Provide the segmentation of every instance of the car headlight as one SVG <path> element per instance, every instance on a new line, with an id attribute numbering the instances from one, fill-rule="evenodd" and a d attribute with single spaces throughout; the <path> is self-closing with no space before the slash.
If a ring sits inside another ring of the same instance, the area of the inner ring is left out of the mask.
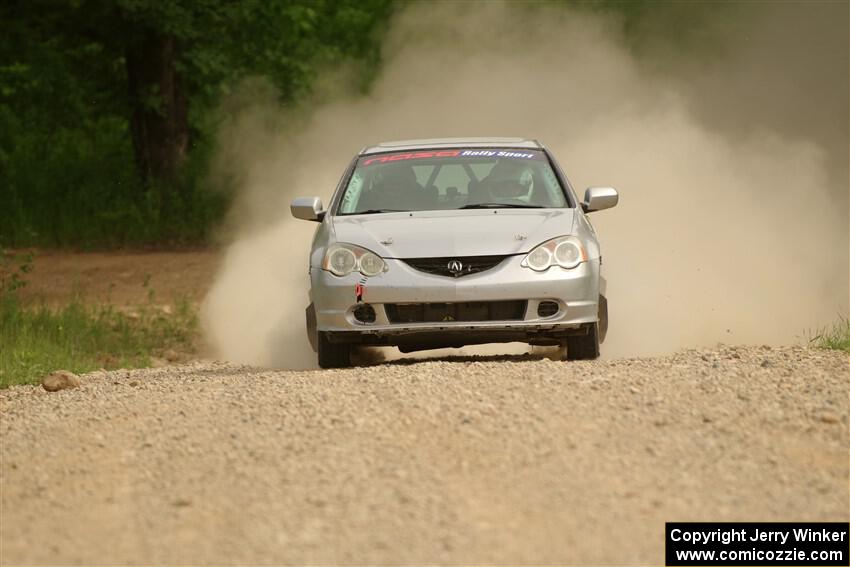
<path id="1" fill-rule="evenodd" d="M 545 242 L 534 248 L 520 264 L 536 271 L 544 271 L 555 265 L 568 269 L 574 268 L 587 259 L 587 254 L 580 240 L 572 236 L 563 236 Z"/>
<path id="2" fill-rule="evenodd" d="M 338 276 L 344 276 L 356 271 L 366 276 L 375 276 L 386 270 L 386 264 L 383 259 L 376 254 L 361 247 L 349 244 L 334 244 L 328 248 L 323 259 L 322 268 Z"/>

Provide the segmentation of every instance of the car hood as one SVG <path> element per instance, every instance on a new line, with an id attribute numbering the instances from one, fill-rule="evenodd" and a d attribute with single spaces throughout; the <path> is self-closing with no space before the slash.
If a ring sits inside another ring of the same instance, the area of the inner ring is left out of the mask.
<path id="1" fill-rule="evenodd" d="M 572 234 L 575 209 L 482 209 L 476 210 L 426 211 L 410 213 L 388 213 L 368 215 L 337 216 L 332 219 L 336 241 L 354 244 L 367 248 L 386 258 L 411 258 L 518 254 L 528 252 L 537 245 L 554 237 Z"/>

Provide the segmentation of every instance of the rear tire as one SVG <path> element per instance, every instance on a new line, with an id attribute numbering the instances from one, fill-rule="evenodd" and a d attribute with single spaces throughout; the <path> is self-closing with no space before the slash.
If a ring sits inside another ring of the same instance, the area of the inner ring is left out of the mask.
<path id="1" fill-rule="evenodd" d="M 598 358 L 600 354 L 599 343 L 599 334 L 598 323 L 593 323 L 588 328 L 587 334 L 567 337 L 566 342 L 567 351 L 566 356 L 566 360 L 592 360 Z"/>
<path id="2" fill-rule="evenodd" d="M 317 344 L 318 363 L 319 367 L 324 369 L 349 367 L 351 364 L 351 354 L 352 346 L 348 344 L 337 344 L 329 342 L 326 333 L 318 331 Z"/>

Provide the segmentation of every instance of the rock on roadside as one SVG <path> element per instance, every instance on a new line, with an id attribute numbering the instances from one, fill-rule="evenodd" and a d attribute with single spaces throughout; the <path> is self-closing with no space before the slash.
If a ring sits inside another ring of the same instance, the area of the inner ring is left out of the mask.
<path id="1" fill-rule="evenodd" d="M 58 370 L 48 375 L 43 378 L 41 384 L 44 389 L 49 392 L 53 392 L 61 390 L 79 387 L 81 382 L 78 376 L 66 370 Z"/>

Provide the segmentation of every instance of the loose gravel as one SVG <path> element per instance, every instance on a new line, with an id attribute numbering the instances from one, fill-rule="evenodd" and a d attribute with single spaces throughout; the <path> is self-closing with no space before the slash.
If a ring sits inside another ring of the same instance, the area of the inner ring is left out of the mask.
<path id="1" fill-rule="evenodd" d="M 390 364 L 334 371 L 267 371 L 212 362 L 143 370 L 92 373 L 81 377 L 82 387 L 49 394 L 39 387 L 14 387 L 0 392 L 1 465 L 0 563 L 10 564 L 662 564 L 664 521 L 848 521 L 848 356 L 842 353 L 796 348 L 720 347 L 712 350 L 687 350 L 668 357 L 568 363 L 522 358 L 448 360 Z"/>

